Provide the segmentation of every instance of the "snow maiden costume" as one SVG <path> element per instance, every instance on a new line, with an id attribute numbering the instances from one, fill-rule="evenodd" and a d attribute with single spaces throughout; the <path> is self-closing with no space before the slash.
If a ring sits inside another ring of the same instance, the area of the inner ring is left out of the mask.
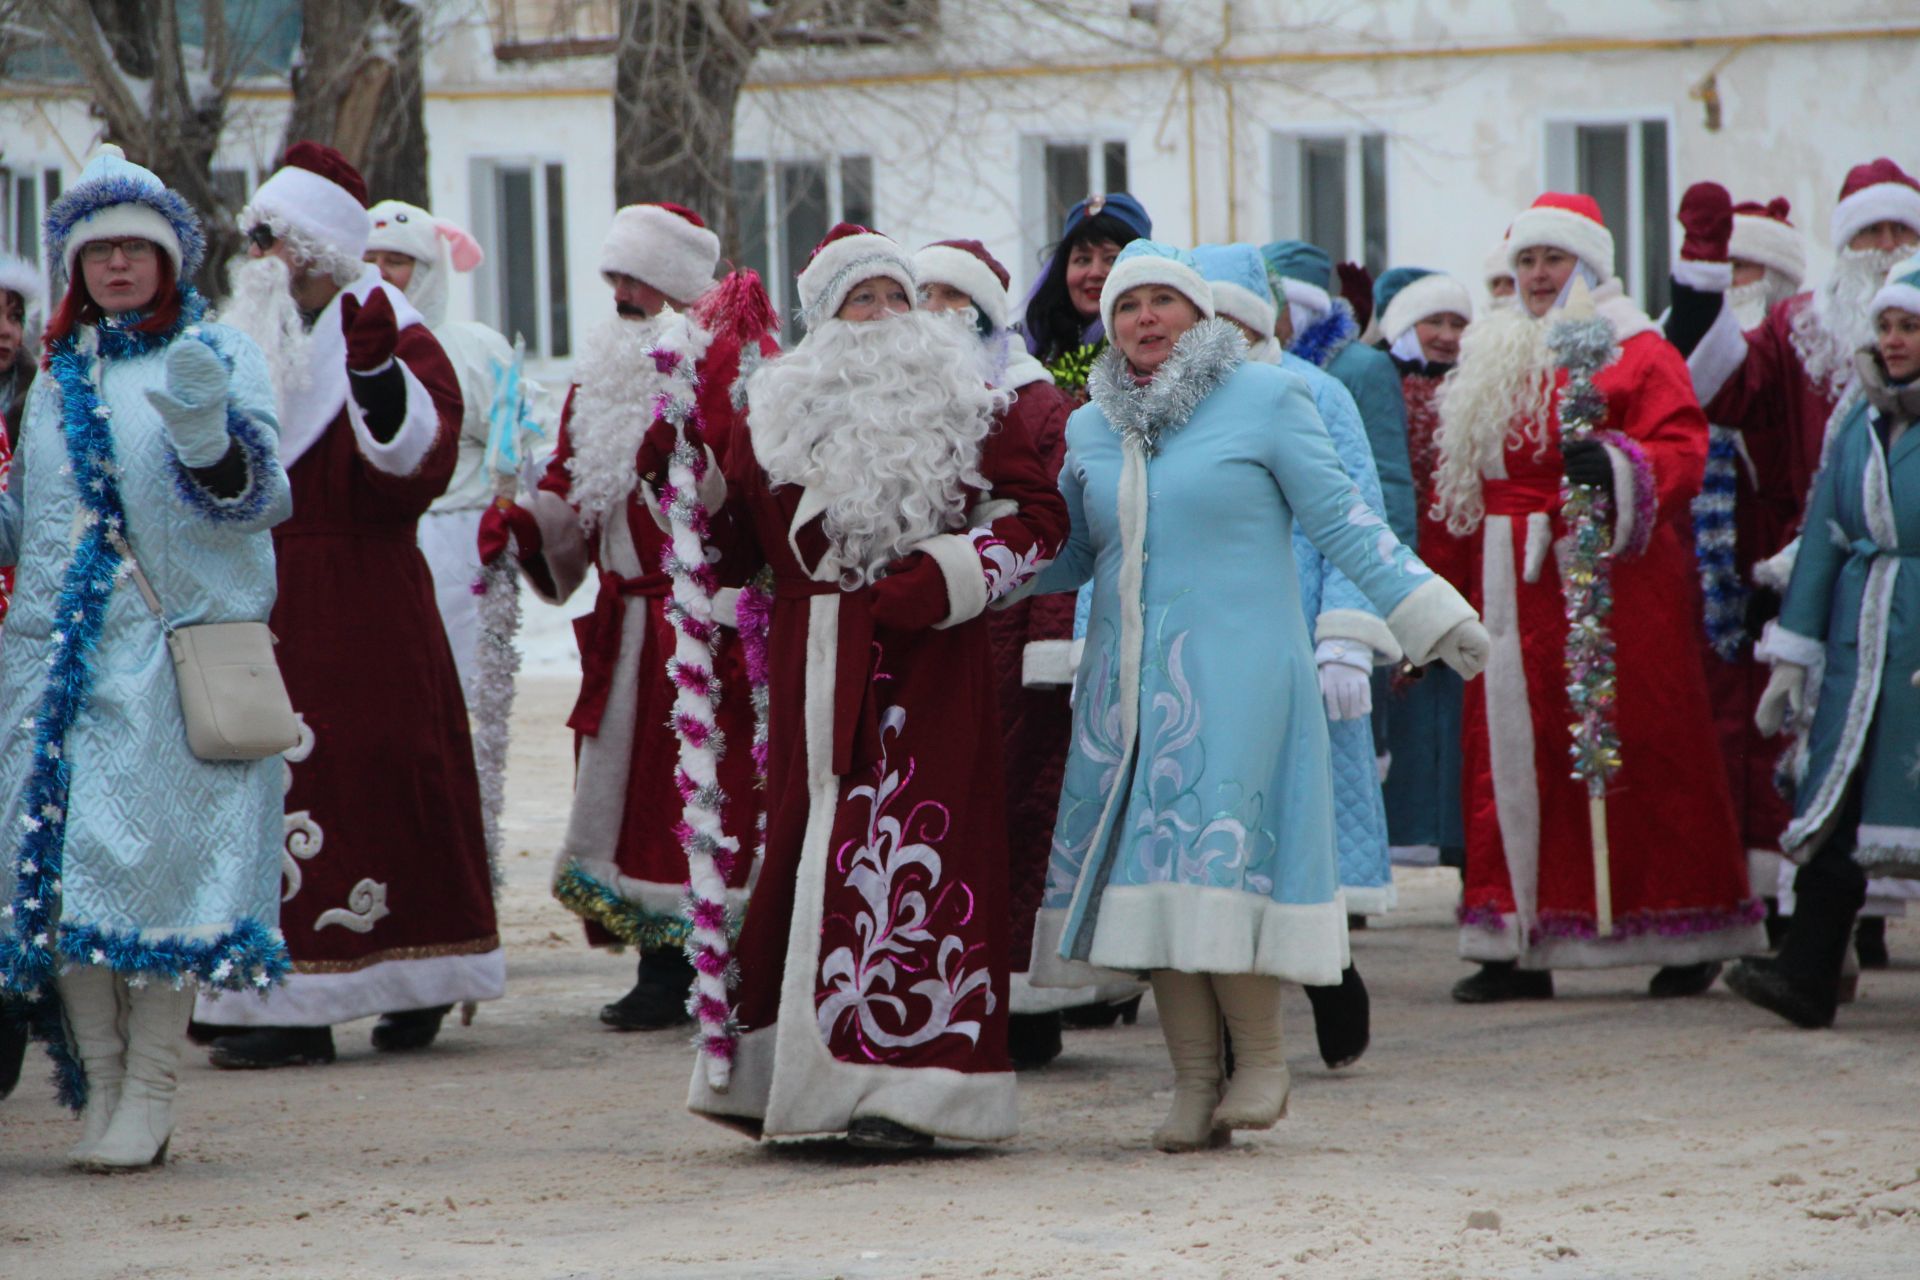
<path id="1" fill-rule="evenodd" d="M 268 1000 L 203 1001 L 199 1020 L 232 1032 L 214 1043 L 210 1057 L 220 1067 L 264 1067 L 333 1060 L 332 1024 L 381 1013 L 375 1048 L 414 1049 L 430 1042 L 451 1005 L 503 995 L 505 968 L 494 911 L 472 748 L 459 681 L 417 541 L 417 522 L 454 472 L 462 407 L 455 374 L 418 312 L 361 259 L 369 226 L 361 177 L 332 149 L 299 142 L 242 212 L 242 226 L 267 228 L 315 274 L 346 282 L 307 326 L 292 304 L 285 262 L 268 253 L 237 272 L 229 320 L 263 337 L 280 404 L 280 455 L 293 487 L 294 515 L 274 532 L 281 589 L 272 619 L 279 660 L 308 735 L 290 757 L 281 920 L 296 971 Z"/>
<path id="2" fill-rule="evenodd" d="M 1805 1027 L 1832 1023 L 1842 959 L 1855 915 L 1865 899 L 1867 874 L 1920 880 L 1920 623 L 1920 435 L 1920 388 L 1912 378 L 1892 384 L 1875 348 L 1860 351 L 1856 372 L 1862 397 L 1831 437 L 1808 507 L 1805 530 L 1782 611 L 1760 647 L 1774 669 L 1757 715 L 1763 733 L 1778 732 L 1788 706 L 1807 724 L 1795 758 L 1794 816 L 1781 841 L 1788 854 L 1802 863 L 1794 882 L 1796 909 L 1777 959 L 1743 962 L 1728 978 L 1737 993 Z M 1920 317 L 1920 258 L 1904 264 L 1871 303 L 1873 316 L 1889 308 Z"/>
<path id="3" fill-rule="evenodd" d="M 1566 613 L 1556 543 L 1566 463 L 1560 443 L 1560 390 L 1568 379 L 1545 349 L 1546 330 L 1560 308 L 1537 320 L 1522 307 L 1493 311 L 1466 332 L 1460 363 L 1443 387 L 1436 486 L 1440 511 L 1459 540 L 1429 557 L 1481 607 L 1495 642 L 1485 681 L 1466 700 L 1467 853 L 1460 953 L 1484 968 L 1454 988 L 1462 1002 L 1551 995 L 1551 968 L 1655 964 L 1654 995 L 1695 995 L 1712 982 L 1720 960 L 1765 946 L 1718 754 L 1700 663 L 1691 558 L 1681 531 L 1701 476 L 1708 434 L 1684 363 L 1613 278 L 1613 243 L 1591 198 L 1549 193 L 1516 218 L 1508 241 L 1510 260 L 1531 247 L 1558 247 L 1579 260 L 1567 284 L 1593 279 L 1592 303 L 1619 346 L 1592 381 L 1605 403 L 1603 440 L 1582 451 L 1612 495 L 1611 636 L 1618 665 L 1614 720 L 1621 762 L 1607 800 L 1614 930 L 1598 937 L 1594 848 L 1585 784 L 1571 776 Z"/>
<path id="4" fill-rule="evenodd" d="M 1102 300 L 1107 324 L 1135 286 L 1162 285 L 1184 294 L 1201 317 L 1144 384 L 1116 348 L 1095 369 L 1092 402 L 1068 420 L 1068 456 L 1059 481 L 1072 519 L 1069 543 L 1040 579 L 1039 590 L 1071 591 L 1090 579 L 1095 587 L 1086 654 L 1075 683 L 1074 733 L 1034 957 L 1035 982 L 1088 983 L 1118 971 L 1150 970 L 1176 1076 L 1175 1109 L 1154 1139 L 1164 1151 L 1218 1145 L 1228 1129 L 1269 1127 L 1283 1111 L 1288 1084 L 1279 1036 L 1278 980 L 1335 985 L 1349 962 L 1345 906 L 1339 890 L 1327 725 L 1292 557 L 1284 554 L 1296 518 L 1380 613 L 1321 613 L 1314 639 L 1341 639 L 1423 662 L 1441 654 L 1473 671 L 1477 622 L 1465 601 L 1398 542 L 1348 478 L 1300 377 L 1245 359 L 1246 344 L 1229 322 L 1213 319 L 1212 292 L 1183 250 L 1137 240 L 1118 259 Z M 1221 1013 L 1233 1033 L 1238 1068 L 1225 1099 L 1219 1094 Z"/>
<path id="5" fill-rule="evenodd" d="M 767 824 L 762 866 L 738 941 L 737 1038 L 724 1084 L 700 1062 L 688 1098 L 692 1111 L 766 1137 L 841 1133 L 866 1146 L 917 1146 L 936 1136 L 975 1141 L 1007 1139 L 1017 1127 L 1014 1079 L 1006 1057 L 1007 848 L 992 658 L 982 611 L 1027 583 L 1064 536 L 1065 510 L 1028 438 L 990 430 L 1006 399 L 978 378 L 977 340 L 947 318 L 916 311 L 855 324 L 835 317 L 853 287 L 879 277 L 915 295 L 909 260 L 890 238 L 843 223 L 817 248 L 797 284 L 809 330 L 801 345 L 748 377 L 746 427 L 705 485 L 724 478 L 724 492 L 703 492 L 725 580 L 742 581 L 765 566 L 773 571 Z M 663 463 L 675 426 L 665 420 L 649 432 L 642 474 Z"/>
<path id="6" fill-rule="evenodd" d="M 71 1158 L 90 1167 L 139 1167 L 165 1156 L 179 1048 L 197 986 L 259 991 L 286 973 L 288 959 L 277 924 L 282 761 L 204 762 L 189 749 L 167 637 L 127 577 L 123 546 L 131 548 L 173 624 L 266 620 L 275 596 L 274 547 L 267 529 L 288 517 L 290 491 L 273 446 L 277 430 L 267 364 L 241 333 L 203 320 L 204 303 L 183 281 L 199 268 L 204 238 L 184 199 L 108 146 L 46 215 L 46 238 L 77 290 L 56 325 L 48 373 L 34 385 L 11 486 L 0 500 L 0 562 L 19 566 L 19 589 L 0 651 L 0 788 L 11 847 L 0 869 L 0 986 L 32 996 L 35 1034 L 51 1044 L 62 1101 L 85 1110 L 86 1133 Z M 166 259 L 150 317 L 178 316 L 162 330 L 140 330 L 135 312 L 86 321 L 77 253 L 91 241 L 147 239 Z"/>

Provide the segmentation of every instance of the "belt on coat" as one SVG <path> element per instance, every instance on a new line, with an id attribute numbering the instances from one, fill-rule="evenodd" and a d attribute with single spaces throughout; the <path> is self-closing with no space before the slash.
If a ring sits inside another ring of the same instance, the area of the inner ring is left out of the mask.
<path id="1" fill-rule="evenodd" d="M 874 628 L 868 591 L 862 590 L 847 591 L 836 581 L 821 581 L 792 574 L 775 574 L 772 593 L 776 599 L 805 600 L 827 595 L 838 595 L 838 638 L 834 673 L 832 773 L 841 778 L 879 759 L 881 742 L 875 693 L 873 641 Z M 808 672 L 806 680 L 815 679 L 815 673 Z"/>
<path id="2" fill-rule="evenodd" d="M 671 583 L 664 571 L 628 577 L 603 569 L 598 576 L 598 594 L 592 611 L 573 623 L 582 663 L 582 686 L 568 725 L 577 732 L 589 736 L 598 735 L 618 663 L 625 600 L 634 597 L 667 597 L 671 591 Z"/>
<path id="3" fill-rule="evenodd" d="M 1484 479 L 1483 484 L 1483 502 L 1486 515 L 1524 519 L 1527 532 L 1524 551 L 1523 580 L 1530 583 L 1537 581 L 1551 542 L 1553 521 L 1560 508 L 1562 489 L 1560 476 L 1550 473 L 1518 479 Z"/>

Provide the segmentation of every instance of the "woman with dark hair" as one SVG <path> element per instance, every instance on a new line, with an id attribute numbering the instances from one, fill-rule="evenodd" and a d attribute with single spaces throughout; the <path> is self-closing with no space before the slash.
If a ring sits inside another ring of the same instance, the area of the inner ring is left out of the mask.
<path id="1" fill-rule="evenodd" d="M 276 595 L 272 527 L 291 512 L 267 367 L 259 350 L 238 331 L 202 320 L 206 305 L 184 280 L 198 268 L 205 241 L 185 200 L 109 146 L 46 215 L 46 241 L 73 281 L 47 329 L 46 364 L 19 430 L 19 464 L 0 503 L 0 563 L 17 566 L 21 588 L 0 662 L 0 815 L 13 842 L 0 857 L 0 989 L 27 1000 L 34 1034 L 50 1044 L 63 1102 L 84 1111 L 85 1131 L 69 1160 L 97 1172 L 161 1163 L 172 1131 L 179 1050 L 198 986 L 264 990 L 288 968 L 278 923 L 283 767 L 278 759 L 208 762 L 190 749 L 169 644 L 174 627 L 266 620 Z"/>
<path id="2" fill-rule="evenodd" d="M 1027 301 L 1023 331 L 1029 352 L 1047 367 L 1057 385 L 1083 403 L 1088 375 L 1107 342 L 1100 314 L 1100 297 L 1109 271 L 1120 250 L 1133 240 L 1152 235 L 1151 219 L 1141 204 L 1127 193 L 1088 196 L 1068 213 L 1059 242 Z"/>
<path id="3" fill-rule="evenodd" d="M 5 445 L 10 446 L 23 416 L 28 393 L 35 376 L 34 344 L 30 340 L 36 319 L 41 312 L 42 286 L 38 269 L 29 261 L 10 255 L 0 254 L 0 424 L 4 424 Z"/>

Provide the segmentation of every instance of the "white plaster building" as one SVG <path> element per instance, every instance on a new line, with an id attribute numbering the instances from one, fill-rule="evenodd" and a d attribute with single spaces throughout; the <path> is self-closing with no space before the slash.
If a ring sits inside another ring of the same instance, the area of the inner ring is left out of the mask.
<path id="1" fill-rule="evenodd" d="M 1409 262 L 1474 278 L 1511 215 L 1545 187 L 1584 189 L 1598 198 L 1613 224 L 1630 289 L 1658 308 L 1674 235 L 1670 213 L 1688 182 L 1714 177 L 1741 199 L 1789 196 L 1817 273 L 1827 258 L 1825 223 L 1846 166 L 1882 154 L 1920 171 L 1920 145 L 1903 125 L 1920 56 L 1920 12 L 1910 0 L 1630 0 L 1343 0 L 940 0 L 934 26 L 900 43 L 776 51 L 761 57 L 738 111 L 734 168 L 745 261 L 760 268 L 790 310 L 790 277 L 824 228 L 840 217 L 873 223 L 909 245 L 960 235 L 983 239 L 1026 288 L 1064 207 L 1093 189 L 1130 189 L 1152 212 L 1158 237 L 1179 242 L 1300 236 L 1376 268 Z M 435 211 L 467 221 L 490 250 L 489 266 L 455 284 L 454 311 L 522 331 L 550 376 L 610 302 L 594 264 L 613 206 L 611 0 L 437 0 L 426 106 Z M 31 221 L 83 162 L 97 130 L 74 88 L 12 81 L 0 86 L 0 167 L 6 186 L 0 245 L 35 247 Z M 242 187 L 272 161 L 284 112 L 284 92 L 265 85 L 241 92 L 220 163 Z M 843 10 L 897 11 L 891 0 L 844 0 Z"/>

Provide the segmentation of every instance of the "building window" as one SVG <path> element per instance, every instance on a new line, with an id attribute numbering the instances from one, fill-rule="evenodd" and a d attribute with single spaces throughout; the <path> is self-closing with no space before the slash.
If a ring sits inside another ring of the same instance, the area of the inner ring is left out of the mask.
<path id="1" fill-rule="evenodd" d="M 784 323 L 784 338 L 791 343 L 802 333 L 794 281 L 827 231 L 841 221 L 870 227 L 874 219 L 873 164 L 867 155 L 802 159 L 736 159 L 733 164 L 733 223 L 739 247 L 740 265 L 758 271 Z"/>
<path id="2" fill-rule="evenodd" d="M 480 242 L 492 247 L 476 277 L 476 309 L 481 320 L 512 339 L 524 339 L 528 352 L 540 358 L 563 358 L 571 354 L 565 225 L 564 166 L 554 162 L 485 159 L 475 161 L 475 224 Z"/>
<path id="3" fill-rule="evenodd" d="M 1356 261 L 1377 277 L 1389 265 L 1386 139 L 1382 133 L 1302 132 L 1273 135 L 1273 231 L 1276 239 L 1299 239 L 1318 246 L 1337 262 Z"/>
<path id="4" fill-rule="evenodd" d="M 1616 270 L 1632 297 L 1650 314 L 1659 314 L 1668 306 L 1671 241 L 1669 127 L 1665 118 L 1584 122 L 1549 122 L 1546 133 L 1546 185 L 1550 190 L 1579 192 L 1591 196 L 1598 204 L 1616 245 Z"/>
<path id="5" fill-rule="evenodd" d="M 1090 195 L 1128 191 L 1129 187 L 1128 147 L 1125 139 L 1068 139 L 1036 137 L 1026 139 L 1023 149 L 1023 237 L 1027 259 L 1037 271 L 1054 246 L 1069 210 Z"/>
<path id="6" fill-rule="evenodd" d="M 41 260 L 41 222 L 45 209 L 57 199 L 63 190 L 62 172 L 56 167 L 17 169 L 0 166 L 0 247 L 30 262 Z M 57 300 L 65 291 L 65 274 L 60 264 L 54 263 L 49 270 L 47 297 Z"/>

